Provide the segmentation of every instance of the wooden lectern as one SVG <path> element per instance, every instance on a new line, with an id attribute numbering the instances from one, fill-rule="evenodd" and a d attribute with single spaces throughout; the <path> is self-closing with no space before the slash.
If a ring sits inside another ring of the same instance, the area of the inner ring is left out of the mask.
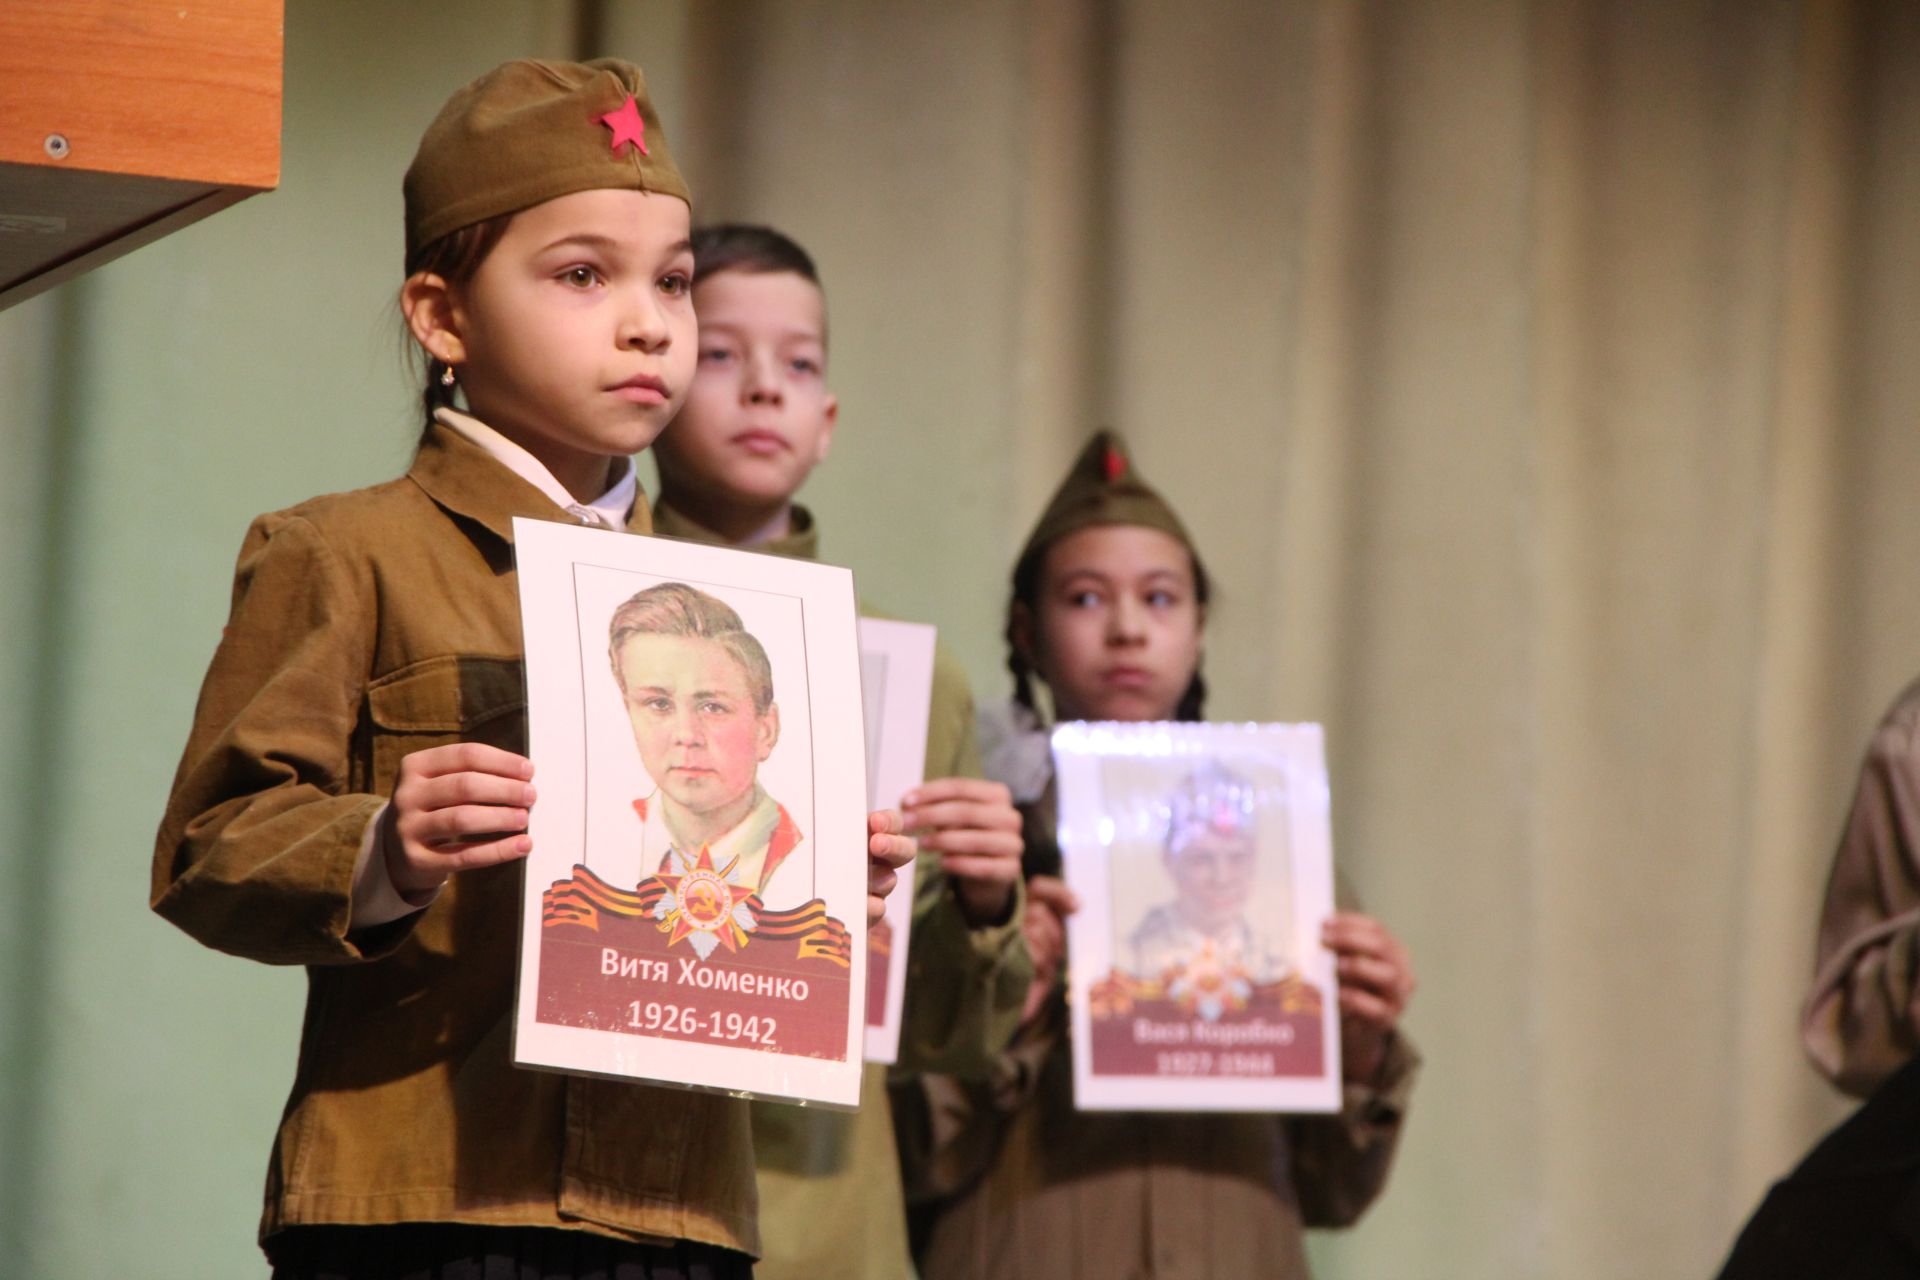
<path id="1" fill-rule="evenodd" d="M 283 4 L 276 0 L 5 0 L 0 3 L 0 310 L 278 183 L 282 89 Z"/>

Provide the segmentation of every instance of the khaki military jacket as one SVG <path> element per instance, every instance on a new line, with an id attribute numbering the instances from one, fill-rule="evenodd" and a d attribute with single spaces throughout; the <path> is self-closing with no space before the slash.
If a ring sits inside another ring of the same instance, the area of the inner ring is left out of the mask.
<path id="1" fill-rule="evenodd" d="M 1222 1277 L 1306 1280 L 1305 1227 L 1352 1224 L 1384 1188 L 1419 1059 L 1404 1036 L 1394 1036 L 1379 1079 L 1369 1086 L 1347 1085 L 1339 1114 L 1321 1117 L 1076 1112 L 1064 986 L 1020 1032 L 988 1082 L 929 1076 L 896 1091 L 896 1116 L 910 1189 L 922 1224 L 921 1273 L 927 1280 L 1209 1280 Z M 1038 803 L 1023 806 L 1029 844 L 1053 842 L 1051 786 Z"/>
<path id="2" fill-rule="evenodd" d="M 1860 771 L 1853 803 L 1835 854 L 1819 928 L 1815 977 L 1802 1012 L 1802 1044 L 1819 1069 L 1843 1090 L 1864 1098 L 1908 1062 L 1920 1046 L 1920 681 L 1903 691 L 1874 732 Z"/>
<path id="3" fill-rule="evenodd" d="M 472 443 L 440 424 L 429 427 L 409 474 L 383 486 L 316 499 L 255 521 L 239 555 L 229 622 L 208 673 L 157 841 L 152 876 L 153 908 L 207 945 L 264 962 L 307 966 L 308 997 L 296 1077 L 269 1165 L 261 1237 L 298 1224 L 429 1221 L 572 1227 L 639 1240 L 689 1239 L 754 1253 L 758 1248 L 749 1108 L 726 1097 L 520 1069 L 509 1062 L 522 870 L 516 864 L 458 874 L 427 909 L 360 933 L 349 931 L 352 875 L 366 824 L 391 793 L 400 759 L 421 748 L 465 740 L 525 751 L 525 699 L 511 517 L 564 518 L 553 502 Z M 647 532 L 650 516 L 638 501 L 629 530 Z"/>
<path id="4" fill-rule="evenodd" d="M 885 1085 L 886 1069 L 867 1065 L 859 1111 L 853 1115 L 765 1102 L 753 1106 L 764 1249 L 755 1275 L 765 1280 L 836 1277 L 894 1280 L 912 1276 L 895 1139 Z M 1003 926 L 969 928 L 933 853 L 922 852 L 916 860 L 914 921 L 909 942 L 908 996 L 903 1017 L 900 1070 L 935 1070 L 972 1076 L 986 1073 L 1016 1029 L 1032 970 L 1018 922 L 1020 903 Z M 964 670 L 942 646 L 936 654 L 926 759 L 926 777 L 980 776 L 972 700 Z M 818 532 L 810 513 L 796 505 L 789 535 L 753 549 L 809 559 L 817 558 Z M 722 540 L 664 502 L 655 511 L 655 532 L 713 544 Z"/>

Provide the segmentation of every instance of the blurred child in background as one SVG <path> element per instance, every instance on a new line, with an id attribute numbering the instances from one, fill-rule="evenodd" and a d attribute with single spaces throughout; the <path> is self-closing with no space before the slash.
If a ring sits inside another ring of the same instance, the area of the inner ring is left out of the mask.
<path id="1" fill-rule="evenodd" d="M 1211 584 L 1185 527 L 1161 496 L 1137 477 L 1117 438 L 1102 432 L 1084 450 L 1039 521 L 1015 567 L 1006 628 L 1016 700 L 986 723 L 988 771 L 1008 784 L 1025 820 L 1029 940 L 1037 972 L 1024 1025 L 986 1083 L 931 1076 L 900 1092 L 897 1113 L 909 1183 L 926 1209 L 917 1214 L 922 1274 L 929 1280 L 1100 1280 L 1113 1276 L 1269 1276 L 1290 1280 L 1307 1275 L 1303 1229 L 1352 1223 L 1383 1189 L 1418 1059 L 1396 1027 L 1414 985 L 1406 950 L 1380 922 L 1348 909 L 1332 916 L 1321 940 L 1337 957 L 1345 1096 L 1339 1114 L 1307 1117 L 1079 1112 L 1074 1108 L 1065 985 L 1063 915 L 1075 906 L 1060 873 L 1053 768 L 1032 681 L 1045 684 L 1058 720 L 1142 721 L 1203 719 L 1206 688 L 1200 670 Z"/>
<path id="2" fill-rule="evenodd" d="M 662 482 L 654 524 L 658 533 L 811 559 L 819 553 L 819 527 L 794 497 L 832 445 L 839 407 L 827 384 L 826 299 L 812 258 L 789 238 L 765 227 L 728 225 L 696 230 L 694 299 L 700 325 L 698 365 L 687 403 L 654 448 Z M 942 649 L 937 653 L 926 757 L 927 781 L 904 797 L 904 819 L 920 847 L 899 1067 L 980 1074 L 1004 1045 L 1017 1023 L 1031 973 L 1021 932 L 1020 820 L 1003 786 L 979 779 L 971 697 L 957 663 Z M 869 1066 L 855 1116 L 768 1103 L 753 1108 L 765 1252 L 756 1274 L 766 1278 L 911 1276 L 900 1181 L 882 1069 Z"/>

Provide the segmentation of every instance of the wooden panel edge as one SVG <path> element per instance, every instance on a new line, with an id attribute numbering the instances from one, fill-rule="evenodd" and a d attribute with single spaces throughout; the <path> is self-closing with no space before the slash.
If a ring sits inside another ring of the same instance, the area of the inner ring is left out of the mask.
<path id="1" fill-rule="evenodd" d="M 160 213 L 129 231 L 49 265 L 40 271 L 0 288 L 0 312 L 5 310 L 236 203 L 259 192 L 260 188 L 231 186 L 211 189 L 199 197 Z"/>

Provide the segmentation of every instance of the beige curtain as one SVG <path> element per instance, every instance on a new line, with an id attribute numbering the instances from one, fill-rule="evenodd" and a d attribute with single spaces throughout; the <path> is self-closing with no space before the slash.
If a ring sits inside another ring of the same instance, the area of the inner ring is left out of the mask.
<path id="1" fill-rule="evenodd" d="M 828 277 L 845 434 L 812 494 L 835 551 L 890 608 L 936 620 L 996 694 L 1002 573 L 1047 490 L 1087 429 L 1115 423 L 1193 524 L 1223 587 L 1208 654 L 1217 716 L 1324 719 L 1332 744 L 1339 857 L 1416 956 L 1422 985 L 1408 1023 L 1430 1059 L 1392 1190 L 1359 1230 L 1318 1250 L 1329 1277 L 1624 1277 L 1709 1274 L 1766 1186 L 1844 1109 L 1802 1061 L 1794 1034 L 1825 866 L 1865 730 L 1920 661 L 1920 601 L 1907 582 L 1920 545 L 1915 222 L 1920 216 L 1920 11 L 1909 5 L 1682 0 L 1198 5 L 1090 0 L 924 6 L 731 1 L 653 13 L 607 6 L 611 47 L 673 32 L 679 135 L 705 215 L 767 218 L 817 249 Z"/>
<path id="2" fill-rule="evenodd" d="M 1060 470 L 1091 426 L 1116 424 L 1193 525 L 1221 585 L 1207 653 L 1219 717 L 1322 719 L 1330 728 L 1339 860 L 1413 951 L 1422 982 L 1408 1025 L 1429 1058 L 1393 1186 L 1357 1229 L 1316 1246 L 1326 1280 L 1610 1280 L 1709 1275 L 1764 1186 L 1845 1110 L 1802 1061 L 1794 1034 L 1825 866 L 1868 726 L 1920 663 L 1920 359 L 1920 8 L 1902 0 L 1287 0 L 701 0 L 337 0 L 289 6 L 284 186 L 0 316 L 0 419 L 10 551 L 0 559 L 7 756 L 0 935 L 0 1241 L 29 1274 L 248 1275 L 262 1166 L 299 1035 L 300 978 L 204 952 L 145 912 L 146 855 L 251 514 L 398 474 L 415 430 L 395 354 L 400 175 L 429 116 L 452 88 L 508 55 L 616 51 L 645 65 L 704 215 L 770 219 L 818 251 L 830 294 L 840 438 L 805 496 L 870 601 L 939 625 L 986 695 L 1004 692 L 998 633 L 1007 565 Z"/>

